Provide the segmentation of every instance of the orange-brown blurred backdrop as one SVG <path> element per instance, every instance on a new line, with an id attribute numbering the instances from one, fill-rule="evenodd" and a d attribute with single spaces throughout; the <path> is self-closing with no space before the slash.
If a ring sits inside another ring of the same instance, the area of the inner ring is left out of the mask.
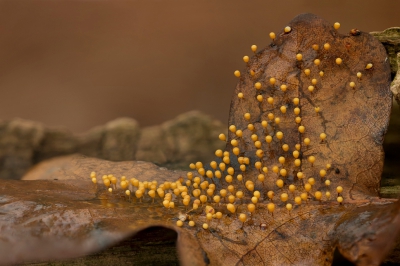
<path id="1" fill-rule="evenodd" d="M 270 31 L 278 31 L 297 14 L 307 12 L 315 13 L 333 23 L 339 21 L 342 25 L 339 31 L 346 34 L 352 27 L 369 32 L 400 25 L 399 13 L 400 1 L 370 0 L 337 0 L 333 1 L 315 0 L 272 1 L 214 0 L 195 1 L 181 0 L 99 1 L 0 1 L 0 119 L 8 119 L 16 117 L 40 121 L 48 125 L 63 125 L 75 132 L 80 132 L 118 117 L 127 116 L 137 119 L 142 126 L 158 124 L 188 110 L 198 109 L 227 123 L 230 99 L 236 83 L 233 71 L 245 67 L 241 57 L 250 53 L 250 45 L 256 44 L 261 48 L 269 43 L 268 35 Z"/>

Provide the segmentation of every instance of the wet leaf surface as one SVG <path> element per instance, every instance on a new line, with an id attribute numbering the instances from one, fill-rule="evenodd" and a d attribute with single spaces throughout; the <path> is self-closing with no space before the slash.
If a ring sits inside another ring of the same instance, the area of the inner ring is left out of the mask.
<path id="1" fill-rule="evenodd" d="M 36 168 L 24 179 L 48 179 L 31 181 L 4 180 L 0 189 L 0 230 L 0 257 L 5 258 L 2 263 L 29 262 L 79 257 L 94 253 L 131 238 L 133 234 L 151 226 L 170 228 L 177 231 L 177 250 L 180 264 L 188 265 L 332 265 L 336 248 L 347 260 L 359 265 L 379 265 L 394 246 L 399 234 L 399 203 L 392 200 L 377 199 L 383 163 L 382 143 L 390 114 L 391 98 L 389 87 L 390 71 L 383 46 L 367 33 L 344 36 L 338 34 L 332 25 L 311 14 L 297 16 L 288 24 L 291 29 L 288 33 L 279 32 L 271 45 L 255 54 L 246 65 L 232 99 L 229 123 L 237 128 L 230 132 L 227 141 L 228 158 L 216 158 L 221 178 L 216 177 L 216 170 L 204 163 L 188 176 L 190 184 L 182 177 L 186 173 L 161 169 L 149 163 L 139 162 L 109 162 L 97 159 L 71 157 Z M 148 195 L 149 188 L 134 183 L 134 177 L 141 181 L 157 181 L 157 188 L 162 184 L 166 193 L 171 193 L 175 207 L 168 209 L 163 206 L 163 199 L 156 196 L 154 200 Z M 196 209 L 192 209 L 194 197 L 190 197 L 189 208 L 182 205 L 186 190 L 189 195 L 207 180 L 206 189 L 198 189 L 203 196 L 213 183 L 215 187 L 207 201 Z M 233 197 L 237 210 L 234 214 L 227 210 L 227 195 L 217 204 L 210 198 L 229 186 L 233 186 L 233 195 L 242 190 L 243 198 Z M 205 205 L 212 206 L 215 211 L 223 214 L 220 219 L 207 220 Z M 255 212 L 251 215 L 248 209 L 254 190 L 260 192 Z M 301 122 L 296 124 L 294 110 L 297 106 L 292 101 L 298 97 Z M 104 184 L 113 178 L 109 174 L 119 177 L 111 193 Z M 300 165 L 296 166 L 293 154 L 296 144 L 302 145 L 298 148 Z M 90 262 L 92 255 L 75 260 L 76 264 Z M 147 193 L 141 199 L 136 198 L 135 192 L 142 189 Z M 126 176 L 130 186 L 123 189 L 121 176 Z M 166 180 L 174 182 L 178 191 L 168 188 Z M 92 184 L 90 177 L 93 171 L 97 172 L 96 184 Z M 237 216 L 240 212 L 247 215 L 244 224 Z M 305 197 L 300 204 L 294 202 L 302 193 Z M 272 202 L 267 196 L 268 190 L 275 193 Z M 315 77 L 316 83 L 312 92 L 308 89 Z M 256 134 L 261 146 L 256 148 L 255 138 L 252 134 Z M 112 261 L 116 263 L 122 257 L 119 252 Z M 311 140 L 310 146 L 303 145 L 305 137 Z M 281 201 L 282 193 L 287 193 L 288 201 Z M 275 184 L 280 178 L 284 185 L 280 188 Z M 101 263 L 113 259 L 111 255 L 103 258 Z M 203 175 L 198 186 L 194 177 Z M 330 44 L 329 51 L 322 48 L 326 42 Z M 304 133 L 299 133 L 299 124 L 305 127 Z M 182 227 L 176 226 L 179 218 L 184 222 Z M 214 178 L 206 177 L 206 171 L 211 171 Z M 288 85 L 285 93 L 280 89 L 283 84 Z M 236 130 L 242 130 L 244 136 L 238 137 Z M 344 189 L 339 195 L 336 189 L 339 185 Z M 320 133 L 326 133 L 326 139 L 320 140 Z M 296 185 L 295 191 L 289 191 L 289 185 Z M 343 197 L 343 204 L 337 202 L 337 196 Z M 273 97 L 274 105 L 268 103 L 268 97 Z M 308 160 L 311 155 L 316 158 L 313 164 Z M 269 135 L 273 140 L 268 144 L 265 137 Z M 289 146 L 288 152 L 283 150 L 283 143 Z M 336 58 L 342 58 L 342 64 L 336 64 Z M 241 99 L 236 96 L 240 91 L 245 96 Z M 284 133 L 281 141 L 277 137 L 279 132 Z M 274 212 L 267 207 L 274 202 Z M 320 59 L 320 64 L 315 66 L 314 59 Z M 313 50 L 313 44 L 318 44 L 319 50 Z M 288 211 L 286 203 L 292 204 L 292 209 Z M 126 188 L 132 192 L 130 196 L 125 194 Z M 189 226 L 188 220 L 196 223 L 193 227 Z M 299 52 L 303 59 L 295 60 Z M 304 69 L 310 69 L 310 75 L 305 74 Z M 270 84 L 270 78 L 275 78 L 275 84 Z M 303 172 L 303 178 L 298 178 L 298 172 Z M 281 106 L 286 107 L 286 113 L 282 113 Z M 238 175 L 243 175 L 243 181 L 238 180 Z M 267 118 L 271 112 L 275 119 Z M 269 124 L 263 128 L 262 120 Z M 374 66 L 365 70 L 368 63 Z M 257 100 L 258 95 L 262 95 L 262 101 Z M 262 163 L 257 170 L 256 162 Z M 259 81 L 260 89 L 254 87 Z M 356 77 L 359 71 L 363 77 Z M 353 89 L 349 83 L 356 83 Z M 321 170 L 327 173 L 321 177 Z M 202 229 L 205 223 L 209 229 Z M 286 159 L 280 162 L 279 157 Z"/>

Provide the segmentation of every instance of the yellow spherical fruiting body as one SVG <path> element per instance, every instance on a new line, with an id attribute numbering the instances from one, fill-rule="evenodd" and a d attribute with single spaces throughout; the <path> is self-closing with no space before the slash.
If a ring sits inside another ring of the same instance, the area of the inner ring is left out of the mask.
<path id="1" fill-rule="evenodd" d="M 296 186 L 292 184 L 290 185 L 289 186 L 289 190 L 290 192 L 294 192 L 296 190 Z"/>
<path id="2" fill-rule="evenodd" d="M 178 227 L 182 227 L 183 226 L 183 222 L 180 220 L 179 219 L 176 223 L 176 224 Z"/>
<path id="3" fill-rule="evenodd" d="M 298 151 L 300 151 L 301 147 L 301 145 L 299 144 L 295 144 L 295 149 Z"/>
<path id="4" fill-rule="evenodd" d="M 286 106 L 282 106 L 281 105 L 280 110 L 283 114 L 285 114 L 287 109 Z"/>
<path id="5" fill-rule="evenodd" d="M 287 203 L 289 204 L 286 204 L 286 209 L 290 212 L 293 208 L 292 204 L 291 203 Z"/>
<path id="6" fill-rule="evenodd" d="M 294 107 L 294 114 L 296 115 L 300 114 L 300 108 L 296 107 L 295 109 Z"/>
<path id="7" fill-rule="evenodd" d="M 304 185 L 304 189 L 308 192 L 311 190 L 312 186 L 308 183 Z"/>
<path id="8" fill-rule="evenodd" d="M 359 73 L 358 71 L 357 76 L 359 79 L 362 77 L 362 73 L 360 72 Z"/>
<path id="9" fill-rule="evenodd" d="M 276 185 L 280 188 L 282 188 L 284 185 L 284 183 L 282 179 L 278 179 L 276 182 Z"/>
<path id="10" fill-rule="evenodd" d="M 315 58 L 314 63 L 316 66 L 320 65 L 320 61 L 321 63 L 320 59 L 316 59 Z"/>
<path id="11" fill-rule="evenodd" d="M 188 225 L 189 223 L 189 226 L 194 227 L 195 226 L 195 222 L 193 221 L 189 221 Z"/>
<path id="12" fill-rule="evenodd" d="M 300 133 L 304 133 L 305 131 L 305 127 L 304 126 L 300 126 L 299 125 L 298 130 Z"/>
<path id="13" fill-rule="evenodd" d="M 340 23 L 339 22 L 335 22 L 334 25 L 334 27 L 337 31 L 340 27 Z"/>
<path id="14" fill-rule="evenodd" d="M 285 157 L 281 156 L 278 158 L 278 161 L 283 165 L 285 162 Z"/>
<path id="15" fill-rule="evenodd" d="M 315 91 L 314 90 L 314 86 L 310 85 L 309 87 L 308 85 L 308 90 L 311 92 Z"/>
<path id="16" fill-rule="evenodd" d="M 312 79 L 312 84 L 315 85 L 317 84 L 317 79 Z"/>
<path id="17" fill-rule="evenodd" d="M 315 183 L 315 179 L 311 177 L 311 178 L 308 179 L 308 183 L 311 185 L 314 185 Z"/>
<path id="18" fill-rule="evenodd" d="M 286 92 L 287 88 L 287 85 L 283 84 L 280 86 L 280 89 L 284 92 Z"/>
<path id="19" fill-rule="evenodd" d="M 268 122 L 264 120 L 261 122 L 261 124 L 263 128 L 267 128 L 268 124 Z"/>
<path id="20" fill-rule="evenodd" d="M 246 113 L 245 112 L 244 117 L 246 120 L 250 120 L 251 116 L 250 113 Z"/>
<path id="21" fill-rule="evenodd" d="M 212 171 L 211 170 L 207 170 L 206 172 L 206 176 L 209 178 L 213 178 L 214 175 Z"/>
<path id="22" fill-rule="evenodd" d="M 289 145 L 287 144 L 283 144 L 282 146 L 282 150 L 286 152 L 289 150 Z"/>
<path id="23" fill-rule="evenodd" d="M 349 85 L 352 89 L 353 88 L 355 87 L 355 83 L 354 82 L 350 82 Z"/>
<path id="24" fill-rule="evenodd" d="M 262 158 L 264 155 L 264 153 L 262 149 L 258 149 L 256 152 L 256 156 L 260 158 Z"/>
<path id="25" fill-rule="evenodd" d="M 240 153 L 240 149 L 238 147 L 234 147 L 232 151 L 234 155 L 238 156 Z"/>
<path id="26" fill-rule="evenodd" d="M 256 82 L 254 86 L 257 90 L 260 90 L 262 86 L 260 82 Z"/>
<path id="27" fill-rule="evenodd" d="M 294 98 L 293 101 L 294 105 L 296 105 L 296 107 L 299 103 L 299 98 Z"/>
<path id="28" fill-rule="evenodd" d="M 239 215 L 239 219 L 243 224 L 245 222 L 247 218 L 246 214 L 242 213 Z"/>
<path id="29" fill-rule="evenodd" d="M 273 213 L 275 209 L 275 204 L 273 203 L 268 203 L 267 208 L 269 212 Z"/>
<path id="30" fill-rule="evenodd" d="M 213 198 L 214 202 L 219 203 L 220 201 L 220 196 L 219 195 L 215 195 Z"/>
<path id="31" fill-rule="evenodd" d="M 287 175 L 287 170 L 285 169 L 281 169 L 280 171 L 280 175 L 284 177 L 288 176 Z"/>
<path id="32" fill-rule="evenodd" d="M 315 44 L 313 44 L 312 47 L 314 50 L 318 50 L 319 49 L 319 45 Z"/>
<path id="33" fill-rule="evenodd" d="M 320 172 L 320 174 L 321 178 L 325 177 L 327 172 L 326 171 L 325 169 L 321 169 Z"/>
<path id="34" fill-rule="evenodd" d="M 340 203 L 344 202 L 343 201 L 343 197 L 339 196 L 338 198 L 337 196 L 337 201 Z"/>
<path id="35" fill-rule="evenodd" d="M 325 183 L 326 186 L 330 186 L 331 183 L 330 180 L 326 180 Z"/>
<path id="36" fill-rule="evenodd" d="M 257 204 L 258 200 L 258 198 L 256 197 L 252 197 L 251 200 L 253 204 Z"/>
<path id="37" fill-rule="evenodd" d="M 274 173 L 278 173 L 279 171 L 279 167 L 277 166 L 273 166 L 272 170 L 273 170 Z"/>
<path id="38" fill-rule="evenodd" d="M 249 60 L 249 56 L 244 56 L 243 59 L 243 60 L 246 64 Z"/>
<path id="39" fill-rule="evenodd" d="M 268 190 L 267 195 L 270 200 L 272 200 L 274 196 L 274 191 L 269 191 Z"/>
<path id="40" fill-rule="evenodd" d="M 324 72 L 322 71 L 319 72 L 320 77 L 323 77 L 324 76 Z"/>
<path id="41" fill-rule="evenodd" d="M 194 169 L 192 170 L 196 169 L 195 165 L 196 164 L 192 163 L 189 165 L 190 169 Z"/>
<path id="42" fill-rule="evenodd" d="M 272 113 L 270 113 L 266 116 L 268 116 L 268 119 L 273 120 L 274 118 L 274 114 Z"/>
<path id="43" fill-rule="evenodd" d="M 235 70 L 237 71 L 234 71 L 234 75 L 237 77 L 241 77 L 239 76 L 241 75 L 239 70 Z"/>
<path id="44" fill-rule="evenodd" d="M 216 178 L 221 178 L 222 175 L 221 172 L 222 171 L 216 170 L 214 174 Z"/>
<path id="45" fill-rule="evenodd" d="M 301 197 L 297 196 L 297 198 L 296 196 L 294 200 L 297 205 L 301 205 L 302 200 Z"/>
<path id="46" fill-rule="evenodd" d="M 296 59 L 299 61 L 301 61 L 303 57 L 302 54 L 298 53 L 297 55 L 296 53 Z"/>
<path id="47" fill-rule="evenodd" d="M 322 193 L 320 191 L 316 191 L 314 195 L 317 200 L 321 200 L 322 196 Z"/>
<path id="48" fill-rule="evenodd" d="M 265 139 L 267 143 L 271 143 L 272 141 L 272 137 L 269 135 L 265 137 Z"/>
<path id="49" fill-rule="evenodd" d="M 373 64 L 372 63 L 368 63 L 365 68 L 366 70 L 367 68 L 367 70 L 372 68 L 373 66 Z"/>
<path id="50" fill-rule="evenodd" d="M 227 210 L 231 212 L 231 213 L 235 213 L 236 212 L 236 208 L 232 203 L 228 203 L 227 206 Z"/>
<path id="51" fill-rule="evenodd" d="M 210 227 L 209 226 L 207 223 L 203 223 L 203 226 L 202 226 L 204 230 L 206 230 Z"/>
<path id="52" fill-rule="evenodd" d="M 257 95 L 256 99 L 258 100 L 256 101 L 262 102 L 263 100 L 263 96 L 261 95 Z"/>
<path id="53" fill-rule="evenodd" d="M 304 71 L 305 75 L 308 75 L 306 76 L 310 75 L 311 72 L 310 69 L 305 69 Z"/>
<path id="54" fill-rule="evenodd" d="M 250 213 L 253 213 L 255 211 L 256 207 L 253 203 L 251 203 L 247 205 L 247 208 Z"/>
<path id="55" fill-rule="evenodd" d="M 336 188 L 337 193 L 339 193 L 339 194 L 343 192 L 343 187 L 339 186 Z"/>
<path id="56" fill-rule="evenodd" d="M 269 36 L 273 41 L 276 37 L 276 34 L 274 32 L 270 32 L 269 35 Z"/>
<path id="57" fill-rule="evenodd" d="M 230 124 L 229 129 L 232 133 L 235 133 L 236 131 L 236 126 L 235 125 L 231 125 Z"/>
<path id="58" fill-rule="evenodd" d="M 291 30 L 292 30 L 290 26 L 286 26 L 284 29 L 284 32 L 287 33 L 291 32 Z"/>
<path id="59" fill-rule="evenodd" d="M 323 141 L 326 139 L 327 135 L 325 133 L 321 133 L 320 135 L 320 139 Z"/>
<path id="60" fill-rule="evenodd" d="M 280 131 L 279 130 L 276 134 L 276 137 L 280 140 L 283 138 L 284 134 Z"/>
<path id="61" fill-rule="evenodd" d="M 331 46 L 330 45 L 329 43 L 325 43 L 323 47 L 324 47 L 325 50 L 329 50 Z"/>
<path id="62" fill-rule="evenodd" d="M 300 124 L 302 119 L 300 118 L 302 117 L 296 117 L 295 120 L 296 123 L 299 124 Z"/>
<path id="63" fill-rule="evenodd" d="M 331 195 L 331 194 L 328 190 L 325 194 L 327 199 L 329 199 Z"/>
<path id="64" fill-rule="evenodd" d="M 299 151 L 295 150 L 296 151 L 292 151 L 294 152 L 292 153 L 294 158 L 296 158 L 296 160 L 299 156 L 300 155 Z"/>
<path id="65" fill-rule="evenodd" d="M 315 161 L 316 160 L 314 156 L 309 156 L 308 159 L 308 160 L 312 165 Z"/>
<path id="66" fill-rule="evenodd" d="M 233 167 L 229 167 L 227 170 L 227 171 L 229 175 L 233 175 L 234 173 L 234 168 Z"/>
<path id="67" fill-rule="evenodd" d="M 202 162 L 196 162 L 196 164 L 195 164 L 197 169 L 203 168 L 203 166 Z"/>
<path id="68" fill-rule="evenodd" d="M 286 193 L 282 193 L 280 197 L 280 198 L 282 202 L 286 202 L 288 199 L 288 194 Z"/>
<path id="69" fill-rule="evenodd" d="M 241 91 L 239 94 L 238 92 L 238 97 L 239 99 L 243 99 L 244 97 L 244 95 Z"/>
<path id="70" fill-rule="evenodd" d="M 340 58 L 336 58 L 335 63 L 336 61 L 337 66 L 338 65 L 342 64 L 342 59 Z"/>
<path id="71" fill-rule="evenodd" d="M 301 160 L 299 159 L 295 159 L 294 163 L 296 167 L 299 167 L 301 164 Z"/>
<path id="72" fill-rule="evenodd" d="M 252 51 L 255 52 L 257 51 L 257 46 L 256 45 L 252 45 L 251 48 Z"/>
<path id="73" fill-rule="evenodd" d="M 267 174 L 268 172 L 268 168 L 267 167 L 263 167 L 262 170 L 263 172 Z"/>
<path id="74" fill-rule="evenodd" d="M 218 149 L 220 150 L 216 150 L 215 155 L 218 157 L 222 157 L 223 155 L 223 154 L 222 150 Z"/>
<path id="75" fill-rule="evenodd" d="M 223 141 L 226 141 L 226 137 L 225 134 L 221 133 L 220 135 L 219 133 L 219 139 Z"/>

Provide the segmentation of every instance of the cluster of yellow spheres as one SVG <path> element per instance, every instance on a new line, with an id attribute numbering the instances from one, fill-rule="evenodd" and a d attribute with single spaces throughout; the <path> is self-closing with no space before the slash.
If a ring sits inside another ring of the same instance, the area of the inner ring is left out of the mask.
<path id="1" fill-rule="evenodd" d="M 177 220 L 175 225 L 194 227 L 197 223 L 202 229 L 207 230 L 214 225 L 213 220 L 220 220 L 225 217 L 236 219 L 244 226 L 249 217 L 254 216 L 259 209 L 264 209 L 272 216 L 281 205 L 289 215 L 303 204 L 310 202 L 310 198 L 316 201 L 330 201 L 333 195 L 339 204 L 343 203 L 343 187 L 337 185 L 335 193 L 331 193 L 331 188 L 335 182 L 330 180 L 334 171 L 330 163 L 318 162 L 318 154 L 305 155 L 312 145 L 324 145 L 330 140 L 325 131 L 316 136 L 309 133 L 300 115 L 304 113 L 302 109 L 302 99 L 297 97 L 289 99 L 293 104 L 279 102 L 282 97 L 264 94 L 266 90 L 282 93 L 286 97 L 290 92 L 292 86 L 276 77 L 268 77 L 266 81 L 254 80 L 254 88 L 257 102 L 267 102 L 269 108 L 280 111 L 268 113 L 260 122 L 252 116 L 250 109 L 246 111 L 247 96 L 241 91 L 236 95 L 243 106 L 242 128 L 236 125 L 230 125 L 228 136 L 222 133 L 217 137 L 226 143 L 229 150 L 215 150 L 216 160 L 204 165 L 200 162 L 190 163 L 186 177 L 181 177 L 173 182 L 166 181 L 160 184 L 156 181 L 140 181 L 136 178 L 116 177 L 110 174 L 102 176 L 102 182 L 111 195 L 117 193 L 123 194 L 128 201 L 142 202 L 151 200 L 155 204 L 160 204 L 169 211 L 178 208 L 184 208 L 187 214 Z M 316 73 L 312 68 L 324 66 L 320 58 L 313 58 L 314 67 L 303 69 L 301 74 L 309 79 L 309 84 L 304 84 L 310 93 L 314 93 L 323 83 L 324 71 L 320 68 Z M 287 135 L 299 134 L 299 142 L 291 148 L 280 125 L 289 122 L 293 123 L 293 132 L 288 132 Z M 333 50 L 329 43 L 313 44 L 311 48 L 318 51 L 322 45 L 325 54 Z M 355 80 L 349 82 L 350 88 L 355 88 L 362 77 L 362 73 L 358 72 Z M 299 62 L 308 59 L 299 51 L 292 60 Z M 307 176 L 301 169 L 306 166 L 314 176 Z M 90 176 L 93 183 L 97 186 L 96 173 L 92 172 Z M 290 34 L 294 29 L 288 25 L 284 30 L 284 34 Z M 345 64 L 341 58 L 337 57 L 334 62 L 339 66 Z M 313 106 L 317 117 L 323 110 L 318 106 Z M 274 156 L 268 156 L 273 147 L 279 147 Z M 252 59 L 246 55 L 242 59 L 247 65 Z M 274 42 L 277 36 L 272 31 L 269 36 Z M 234 75 L 241 79 L 241 71 L 235 70 Z M 257 53 L 257 45 L 251 45 L 251 51 Z M 368 63 L 365 68 L 367 70 L 373 67 L 372 63 Z M 251 77 L 255 77 L 255 70 L 249 70 Z M 336 22 L 333 27 L 338 31 L 340 24 Z M 295 117 L 294 121 L 287 121 L 293 113 Z M 254 150 L 254 157 L 248 153 Z M 247 145 L 254 145 L 250 150 Z M 196 215 L 190 215 L 193 211 Z"/>

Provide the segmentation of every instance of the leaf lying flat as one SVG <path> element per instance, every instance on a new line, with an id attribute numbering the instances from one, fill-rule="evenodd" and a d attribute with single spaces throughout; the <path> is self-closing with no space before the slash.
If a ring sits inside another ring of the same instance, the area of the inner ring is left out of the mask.
<path id="1" fill-rule="evenodd" d="M 273 44 L 259 52 L 251 59 L 241 77 L 231 104 L 230 124 L 243 131 L 243 137 L 238 138 L 231 131 L 226 150 L 230 152 L 230 162 L 225 163 L 234 171 L 232 184 L 235 191 L 241 190 L 246 195 L 241 199 L 235 199 L 236 213 L 247 213 L 247 218 L 244 224 L 234 214 L 227 212 L 226 199 L 217 204 L 208 199 L 207 204 L 224 214 L 221 219 L 206 220 L 204 207 L 189 211 L 182 228 L 174 226 L 180 214 L 186 212 L 180 196 L 172 198 L 176 206 L 172 211 L 165 208 L 158 197 L 154 204 L 148 195 L 141 204 L 134 196 L 131 203 L 119 186 L 110 194 L 97 177 L 97 186 L 81 179 L 89 178 L 91 170 L 103 174 L 125 175 L 130 178 L 133 172 L 139 180 L 175 181 L 182 175 L 148 166 L 142 163 L 113 163 L 95 159 L 73 159 L 56 171 L 57 179 L 74 178 L 74 181 L 5 181 L 2 190 L 0 225 L 6 233 L 0 241 L 0 254 L 7 257 L 9 263 L 40 259 L 53 259 L 62 246 L 68 257 L 81 256 L 110 245 L 119 239 L 144 228 L 157 225 L 173 228 L 178 232 L 178 252 L 182 265 L 331 265 L 336 247 L 349 260 L 360 265 L 379 264 L 393 245 L 399 234 L 399 203 L 376 199 L 383 162 L 382 143 L 390 112 L 389 68 L 383 47 L 365 32 L 354 36 L 340 36 L 330 24 L 311 14 L 297 16 L 290 24 L 290 33 L 279 33 Z M 255 214 L 251 215 L 246 209 L 253 192 L 243 184 L 250 180 L 260 193 Z M 233 155 L 231 140 L 237 138 L 241 155 L 250 159 L 245 171 L 240 170 L 237 156 Z M 229 185 L 226 181 L 227 170 L 220 169 L 223 173 L 222 178 L 201 178 L 215 184 L 214 196 Z M 300 134 L 295 120 L 293 98 L 300 98 L 300 115 L 306 133 Z M 269 168 L 264 183 L 257 180 L 260 171 L 255 168 L 256 161 Z M 268 200 L 266 193 L 270 190 L 275 192 L 273 216 L 267 209 Z M 262 145 L 263 156 L 257 157 L 252 134 L 256 134 Z M 301 167 L 294 166 L 294 144 L 301 144 L 299 155 Z M 336 201 L 338 185 L 343 187 L 344 204 L 339 205 Z M 306 192 L 307 200 L 298 205 L 294 203 L 294 197 Z M 315 183 L 307 193 L 304 187 L 309 177 L 314 177 Z M 65 241 L 65 245 L 40 245 L 55 239 Z M 50 165 L 36 176 L 49 177 L 47 169 L 55 169 Z M 320 169 L 327 169 L 326 164 L 331 164 L 324 178 L 319 177 Z M 269 112 L 280 118 L 280 124 L 268 118 Z M 280 189 L 274 184 L 279 177 L 286 184 Z M 280 202 L 280 194 L 288 192 L 288 201 Z M 324 193 L 320 201 L 315 198 L 316 190 Z M 305 136 L 312 140 L 307 148 L 303 144 Z M 283 132 L 284 136 L 281 141 L 276 138 L 277 131 Z M 312 93 L 308 89 L 315 77 L 316 83 Z M 265 135 L 271 135 L 273 140 L 269 145 L 265 140 Z M 312 166 L 307 159 L 312 155 L 317 159 Z M 305 179 L 297 180 L 299 170 L 305 174 Z M 327 139 L 320 143 L 320 133 L 326 133 Z M 287 202 L 292 203 L 293 209 L 289 212 L 285 206 Z M 297 187 L 294 192 L 287 191 L 291 183 Z M 278 88 L 284 83 L 288 87 L 285 93 Z M 289 152 L 282 151 L 282 144 L 288 144 Z M 265 100 L 269 97 L 274 97 L 274 106 Z M 322 46 L 328 42 L 331 48 L 326 52 Z M 235 97 L 240 91 L 244 94 L 243 100 Z M 281 156 L 286 159 L 282 166 L 277 159 Z M 244 176 L 243 183 L 237 180 L 238 173 Z M 269 123 L 265 130 L 261 124 L 264 119 Z M 302 61 L 296 61 L 297 53 L 302 53 Z M 282 168 L 288 171 L 286 177 L 279 172 Z M 276 78 L 276 84 L 270 85 L 270 77 Z M 261 103 L 256 98 L 257 93 L 264 97 Z M 255 126 L 254 132 L 247 127 L 250 122 Z M 195 227 L 189 227 L 188 220 L 195 221 Z M 280 106 L 286 106 L 286 114 L 281 113 Z M 272 171 L 273 166 L 278 166 L 278 175 Z M 322 60 L 318 66 L 313 63 L 316 58 Z M 342 64 L 336 65 L 336 58 L 342 58 Z M 254 88 L 256 82 L 260 82 L 261 90 Z M 193 186 L 191 182 L 187 191 L 192 194 Z M 319 45 L 318 51 L 311 48 L 314 43 Z M 244 113 L 249 113 L 251 119 L 245 120 Z M 331 180 L 331 186 L 324 186 L 327 179 Z M 308 68 L 311 72 L 308 77 L 303 71 Z M 210 227 L 206 230 L 202 228 L 204 222 Z M 362 73 L 361 79 L 357 78 L 357 71 Z M 349 86 L 350 81 L 355 83 L 354 89 Z M 14 250 L 15 243 L 19 244 L 19 250 Z M 365 65 L 374 64 L 366 71 Z M 316 114 L 315 107 L 320 107 L 320 112 Z M 201 171 L 192 173 L 198 177 Z M 328 190 L 332 197 L 325 196 Z M 22 234 L 13 234 L 21 229 Z M 30 243 L 35 247 L 28 246 L 23 243 Z M 386 251 L 378 254 L 377 249 Z M 252 78 L 250 71 L 256 72 Z M 325 72 L 321 78 L 319 71 Z"/>
<path id="2" fill-rule="evenodd" d="M 127 238 L 132 234 L 149 226 L 159 225 L 178 230 L 178 251 L 182 265 L 204 265 L 208 259 L 212 265 L 258 265 L 262 264 L 279 265 L 301 264 L 306 265 L 331 265 L 333 252 L 337 244 L 352 252 L 349 258 L 356 262 L 365 256 L 363 252 L 353 252 L 355 242 L 359 251 L 368 246 L 372 251 L 376 240 L 380 245 L 383 238 L 386 249 L 390 249 L 391 245 L 386 236 L 380 236 L 379 230 L 372 240 L 371 236 L 377 227 L 383 232 L 389 232 L 394 239 L 397 235 L 398 223 L 390 217 L 398 218 L 398 204 L 375 204 L 359 207 L 355 204 L 347 204 L 340 206 L 336 204 L 323 204 L 312 201 L 294 210 L 289 214 L 281 205 L 273 217 L 267 213 L 262 204 L 252 219 L 246 222 L 243 228 L 241 222 L 233 215 L 226 216 L 219 222 L 214 220 L 210 224 L 210 230 L 203 230 L 199 227 L 207 219 L 200 213 L 194 213 L 192 218 L 198 226 L 191 228 L 186 224 L 182 229 L 174 226 L 179 212 L 185 212 L 183 205 L 172 211 L 167 211 L 161 204 L 161 199 L 157 199 L 154 204 L 147 198 L 146 203 L 130 202 L 115 195 L 108 199 L 96 196 L 94 186 L 90 182 L 79 180 L 57 181 L 16 181 L 6 180 L 3 185 L 0 209 L 1 214 L 0 225 L 2 236 L 0 240 L 0 254 L 4 264 L 42 260 L 58 260 L 86 255 L 103 249 Z M 267 223 L 266 229 L 260 229 L 260 223 Z M 107 190 L 103 187 L 98 187 L 100 194 Z M 386 217 L 379 219 L 379 213 L 386 213 Z M 357 227 L 359 232 L 367 234 L 352 233 Z M 217 210 L 224 211 L 225 207 L 221 205 Z M 395 206 L 395 212 L 386 212 Z M 367 244 L 362 242 L 364 238 L 369 239 Z M 375 226 L 365 226 L 372 222 Z M 244 209 L 245 205 L 238 207 Z"/>

